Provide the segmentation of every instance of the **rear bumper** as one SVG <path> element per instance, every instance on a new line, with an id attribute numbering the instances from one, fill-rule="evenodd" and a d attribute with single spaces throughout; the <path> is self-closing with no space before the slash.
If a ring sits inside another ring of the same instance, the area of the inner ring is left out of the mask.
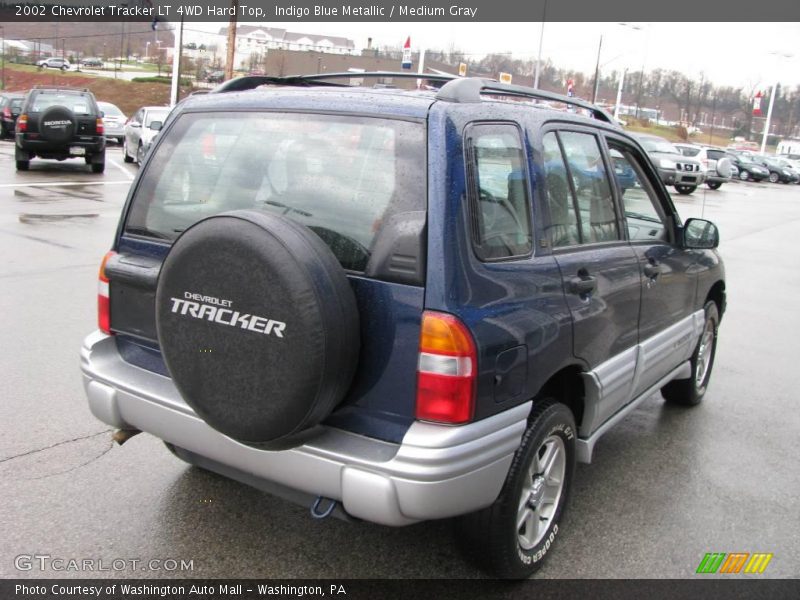
<path id="1" fill-rule="evenodd" d="M 398 526 L 424 520 L 450 517 L 471 512 L 490 505 L 498 496 L 526 426 L 531 403 L 526 403 L 484 420 L 458 427 L 415 422 L 398 445 L 327 427 L 306 444 L 290 450 L 271 452 L 245 446 L 210 428 L 181 398 L 171 379 L 126 363 L 119 355 L 114 338 L 96 331 L 85 339 L 81 352 L 81 369 L 91 411 L 97 418 L 113 427 L 142 430 L 208 460 L 202 465 L 264 489 L 272 484 L 310 496 L 321 496 L 339 501 L 349 515 L 380 524 Z"/>
<path id="2" fill-rule="evenodd" d="M 76 139 L 72 140 L 68 143 L 55 143 L 50 141 L 37 139 L 31 139 L 22 134 L 17 133 L 16 136 L 16 147 L 22 150 L 45 158 L 54 157 L 73 157 L 84 156 L 84 154 L 75 154 L 70 150 L 73 148 L 83 148 L 83 151 L 88 155 L 99 153 L 105 149 L 105 136 L 92 136 L 88 139 Z"/>

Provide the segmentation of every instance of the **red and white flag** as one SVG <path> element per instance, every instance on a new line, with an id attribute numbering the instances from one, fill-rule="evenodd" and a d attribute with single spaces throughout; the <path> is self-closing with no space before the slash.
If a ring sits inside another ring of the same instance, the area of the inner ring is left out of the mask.
<path id="1" fill-rule="evenodd" d="M 761 116 L 761 101 L 763 96 L 761 92 L 762 91 L 758 91 L 754 97 L 753 108 L 753 116 Z"/>
<path id="2" fill-rule="evenodd" d="M 410 35 L 406 41 L 403 48 L 403 52 L 401 65 L 402 69 L 411 69 L 412 65 L 412 58 L 410 40 Z"/>

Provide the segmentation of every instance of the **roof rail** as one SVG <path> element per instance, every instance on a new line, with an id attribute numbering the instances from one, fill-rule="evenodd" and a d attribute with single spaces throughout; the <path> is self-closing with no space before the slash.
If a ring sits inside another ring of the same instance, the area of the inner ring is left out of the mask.
<path id="1" fill-rule="evenodd" d="M 486 79 L 474 78 L 457 78 L 450 81 L 443 86 L 435 96 L 439 100 L 460 103 L 466 103 L 481 102 L 481 93 L 487 93 L 519 97 L 525 97 L 558 102 L 578 107 L 589 111 L 595 119 L 615 124 L 614 119 L 607 113 L 596 105 L 586 101 L 554 93 L 523 86 L 501 83 Z"/>
<path id="2" fill-rule="evenodd" d="M 60 91 L 71 91 L 84 92 L 88 92 L 91 90 L 88 88 L 81 88 L 65 86 L 53 85 L 35 84 L 31 89 L 37 90 L 40 89 L 44 89 Z"/>
<path id="3" fill-rule="evenodd" d="M 445 82 L 451 81 L 455 76 L 435 74 L 383 71 L 374 71 L 372 72 L 343 72 L 285 76 L 242 76 L 227 81 L 212 89 L 210 93 L 218 93 L 250 90 L 262 85 L 305 86 L 329 86 L 350 87 L 349 83 L 342 83 L 327 81 L 332 79 L 337 80 L 360 78 L 394 78 L 421 79 L 430 81 Z"/>

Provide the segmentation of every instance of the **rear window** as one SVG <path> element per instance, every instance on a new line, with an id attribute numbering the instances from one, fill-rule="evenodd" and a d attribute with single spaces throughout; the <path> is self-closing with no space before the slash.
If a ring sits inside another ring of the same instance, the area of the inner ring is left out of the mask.
<path id="1" fill-rule="evenodd" d="M 80 115 L 93 114 L 93 103 L 91 98 L 87 95 L 52 92 L 44 92 L 36 94 L 30 112 L 41 112 L 52 106 L 64 106 L 76 114 Z"/>
<path id="2" fill-rule="evenodd" d="M 425 130 L 421 123 L 376 118 L 284 113 L 182 114 L 151 156 L 133 202 L 124 232 L 171 241 L 196 221 L 227 211 L 239 209 L 257 209 L 283 215 L 312 229 L 328 245 L 344 268 L 364 272 L 381 226 L 397 213 L 425 210 L 426 170 Z"/>

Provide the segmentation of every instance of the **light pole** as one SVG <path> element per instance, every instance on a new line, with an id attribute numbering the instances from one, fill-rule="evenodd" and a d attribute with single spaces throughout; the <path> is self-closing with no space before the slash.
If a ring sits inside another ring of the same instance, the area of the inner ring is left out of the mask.
<path id="1" fill-rule="evenodd" d="M 620 76 L 616 99 L 615 107 L 614 112 L 614 119 L 617 120 L 619 116 L 619 111 L 621 102 L 622 92 L 625 76 L 627 72 L 627 68 L 624 68 Z"/>
<path id="2" fill-rule="evenodd" d="M 775 84 L 773 84 L 769 102 L 767 115 L 765 123 L 760 152 L 764 154 L 765 152 L 770 125 L 773 107 L 776 93 L 779 83 L 776 78 Z M 767 54 L 787 59 L 793 58 L 793 54 L 777 52 L 774 51 Z"/>
<path id="3" fill-rule="evenodd" d="M 534 89 L 538 89 L 539 83 L 542 53 L 544 30 L 546 18 L 547 0 L 544 0 L 540 33 L 539 44 L 533 86 Z"/>
<path id="4" fill-rule="evenodd" d="M 148 61 L 149 59 L 149 45 L 152 43 L 148 41 L 147 40 L 146 45 L 145 60 Z"/>

